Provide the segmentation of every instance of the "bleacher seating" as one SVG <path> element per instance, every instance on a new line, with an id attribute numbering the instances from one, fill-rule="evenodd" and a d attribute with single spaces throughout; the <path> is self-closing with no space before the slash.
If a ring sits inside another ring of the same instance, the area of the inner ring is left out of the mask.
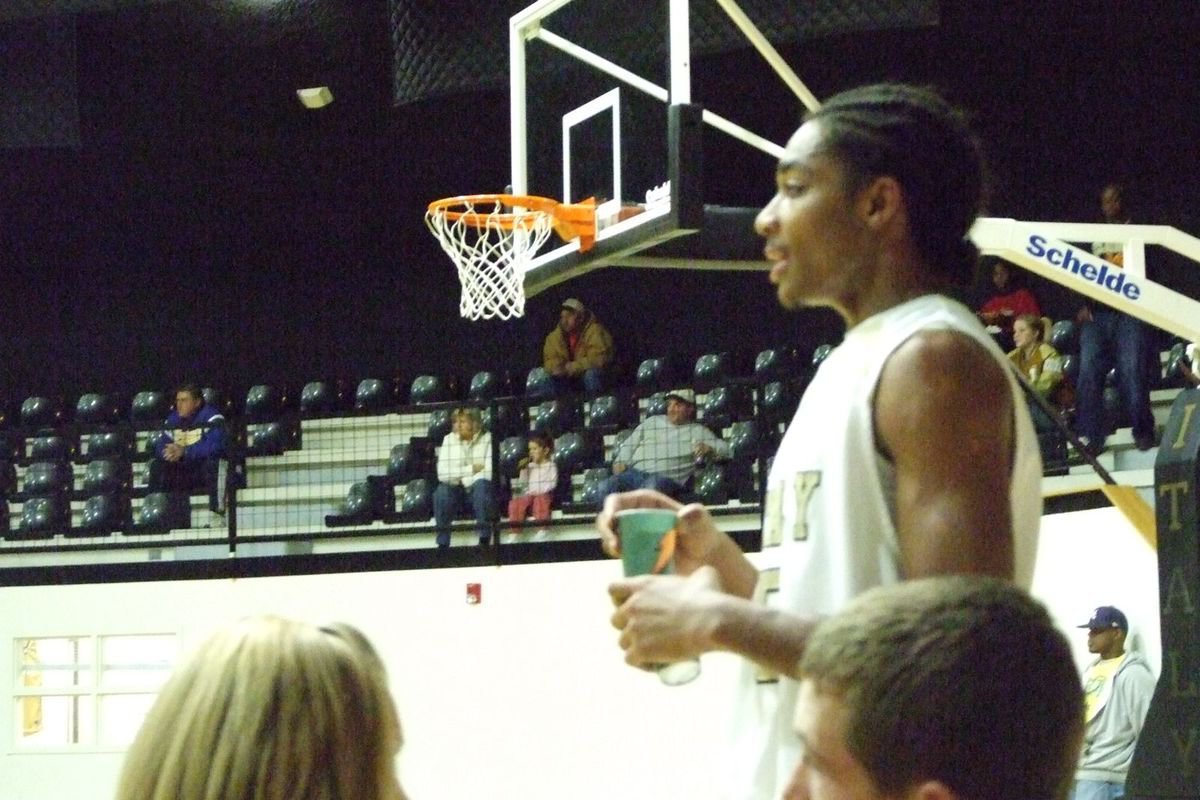
<path id="1" fill-rule="evenodd" d="M 343 405 L 335 382 L 310 381 L 294 406 L 264 384 L 250 388 L 243 407 L 228 418 L 236 449 L 232 471 L 244 477 L 244 485 L 235 484 L 227 528 L 238 537 L 318 536 L 327 527 L 369 528 L 383 537 L 414 532 L 431 538 L 432 492 L 436 484 L 436 448 L 449 430 L 457 377 L 425 375 L 411 381 L 408 404 L 398 403 L 397 382 L 369 379 L 356 384 L 354 409 Z M 527 436 L 541 430 L 553 436 L 561 480 L 551 528 L 573 525 L 587 532 L 616 447 L 642 419 L 666 412 L 665 391 L 687 387 L 697 389 L 699 419 L 730 442 L 731 458 L 704 466 L 691 484 L 691 496 L 729 514 L 755 509 L 778 437 L 793 414 L 811 370 L 788 348 L 759 351 L 752 373 L 738 376 L 727 353 L 699 355 L 691 374 L 681 381 L 666 357 L 652 359 L 651 375 L 592 398 L 511 396 L 500 372 L 480 371 L 471 377 L 468 402 L 477 405 L 496 445 L 496 487 L 503 496 L 527 451 Z M 207 494 L 183 495 L 149 491 L 146 472 L 147 446 L 171 409 L 170 394 L 145 390 L 132 398 L 125 421 L 116 395 L 84 394 L 74 406 L 40 397 L 21 420 L 36 423 L 0 431 L 0 518 L 2 538 L 29 547 L 51 546 L 60 533 L 79 547 L 95 536 L 108 543 L 124 536 L 203 542 L 227 538 L 228 532 L 207 510 Z M 1042 443 L 1047 469 L 1066 469 L 1062 438 Z M 1108 391 L 1106 409 L 1121 420 L 1115 391 Z M 1165 358 L 1166 375 L 1183 350 L 1181 343 Z M 74 418 L 59 412 L 74 407 Z"/>

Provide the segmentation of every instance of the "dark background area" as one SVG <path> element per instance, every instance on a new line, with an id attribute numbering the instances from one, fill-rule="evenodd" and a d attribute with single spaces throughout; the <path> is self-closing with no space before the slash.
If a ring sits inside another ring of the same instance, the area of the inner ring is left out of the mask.
<path id="1" fill-rule="evenodd" d="M 523 370 L 535 364 L 563 297 L 580 296 L 609 325 L 628 364 L 647 356 L 794 345 L 806 348 L 840 337 L 838 321 L 822 311 L 780 312 L 764 273 L 604 269 L 531 298 L 523 321 L 471 323 L 457 317 L 458 286 L 453 267 L 421 224 L 424 205 L 435 197 L 496 189 L 508 182 L 508 96 L 504 90 L 474 91 L 394 106 L 389 7 L 384 0 L 256 3 L 243 0 L 195 2 L 119 3 L 81 14 L 0 19 L 0 83 L 27 113 L 0 153 L 0 403 L 30 395 L 166 388 L 187 377 L 240 394 L 251 383 L 446 373 L 466 377 L 484 367 Z M 1200 139 L 1200 3 L 943 1 L 939 26 L 830 35 L 783 48 L 784 55 L 819 98 L 862 82 L 890 79 L 933 83 L 971 111 L 987 146 L 995 178 L 991 214 L 1030 219 L 1096 219 L 1098 187 L 1112 175 L 1134 180 L 1142 219 L 1200 232 L 1194 200 L 1200 187 L 1195 167 Z M 752 53 L 743 51 L 695 59 L 694 98 L 777 141 L 784 141 L 800 120 L 800 104 Z M 773 189 L 770 159 L 712 131 L 705 138 L 706 201 L 761 206 Z M 1196 265 L 1163 261 L 1155 277 L 1200 297 Z M 316 112 L 301 108 L 295 88 L 329 84 L 336 102 Z M 48 100 L 27 89 L 31 75 L 55 75 L 73 69 L 74 86 L 60 84 Z M 1056 287 L 1033 281 L 1054 316 L 1071 314 L 1074 302 Z M 489 55 L 504 73 L 507 53 Z"/>

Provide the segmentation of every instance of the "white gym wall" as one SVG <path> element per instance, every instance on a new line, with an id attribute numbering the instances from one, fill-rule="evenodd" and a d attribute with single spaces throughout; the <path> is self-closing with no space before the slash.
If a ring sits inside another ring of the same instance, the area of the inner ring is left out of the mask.
<path id="1" fill-rule="evenodd" d="M 616 644 L 605 586 L 620 570 L 614 561 L 501 567 L 181 582 L 0 588 L 0 646 L 10 655 L 0 660 L 0 684 L 8 694 L 0 706 L 0 800 L 94 800 L 111 797 L 121 762 L 120 752 L 30 753 L 16 749 L 14 637 L 176 631 L 187 650 L 216 626 L 249 614 L 269 612 L 316 621 L 344 620 L 360 626 L 376 644 L 388 666 L 407 740 L 401 759 L 402 780 L 414 800 L 485 798 L 524 800 L 688 797 L 713 799 L 736 663 L 731 656 L 705 656 L 700 680 L 679 689 L 660 686 L 655 677 L 624 667 Z M 1035 588 L 1067 630 L 1081 666 L 1087 659 L 1084 632 L 1071 627 L 1085 621 L 1094 605 L 1115 604 L 1127 611 L 1142 648 L 1157 671 L 1161 659 L 1157 615 L 1157 573 L 1154 553 L 1114 509 L 1046 516 Z M 464 602 L 467 582 L 482 583 L 482 604 Z"/>

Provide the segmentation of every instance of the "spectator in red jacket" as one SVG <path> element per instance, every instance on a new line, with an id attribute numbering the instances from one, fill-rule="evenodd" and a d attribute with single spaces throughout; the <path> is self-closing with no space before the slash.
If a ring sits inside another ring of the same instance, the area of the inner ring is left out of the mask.
<path id="1" fill-rule="evenodd" d="M 1002 260 L 997 260 L 992 267 L 992 281 L 995 288 L 993 293 L 983 304 L 977 313 L 980 319 L 997 338 L 1003 349 L 1007 351 L 1013 348 L 1012 330 L 1014 319 L 1024 314 L 1029 314 L 1038 319 L 1041 315 L 1039 304 L 1031 291 L 1024 286 L 1021 273 L 1011 264 Z"/>

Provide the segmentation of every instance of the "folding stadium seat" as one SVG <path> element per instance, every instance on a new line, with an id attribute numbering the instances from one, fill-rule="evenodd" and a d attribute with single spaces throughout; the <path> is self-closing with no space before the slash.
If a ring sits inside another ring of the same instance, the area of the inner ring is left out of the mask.
<path id="1" fill-rule="evenodd" d="M 757 420 L 741 420 L 733 423 L 730 427 L 728 438 L 731 460 L 740 461 L 754 461 L 759 457 L 765 444 L 765 439 Z"/>
<path id="2" fill-rule="evenodd" d="M 298 446 L 299 432 L 299 426 L 276 421 L 248 426 L 246 434 L 247 439 L 246 450 L 246 456 L 265 456 L 282 455 L 287 449 L 294 449 Z"/>
<path id="3" fill-rule="evenodd" d="M 635 379 L 635 386 L 639 394 L 644 395 L 650 394 L 659 390 L 671 388 L 674 376 L 666 358 L 656 357 L 644 359 L 638 366 Z"/>
<path id="4" fill-rule="evenodd" d="M 717 433 L 730 425 L 734 421 L 750 415 L 750 405 L 745 392 L 741 387 L 719 386 L 714 388 L 705 395 L 699 414 L 699 421 Z"/>
<path id="5" fill-rule="evenodd" d="M 667 401 L 665 392 L 657 392 L 647 398 L 645 407 L 643 413 L 643 419 L 651 416 L 662 415 L 666 414 Z"/>
<path id="6" fill-rule="evenodd" d="M 599 508 L 604 498 L 600 491 L 603 483 L 610 475 L 609 469 L 602 467 L 593 467 L 584 471 L 582 487 L 576 500 L 576 504 L 587 509 Z"/>
<path id="7" fill-rule="evenodd" d="M 415 478 L 404 484 L 402 489 L 398 490 L 395 502 L 396 506 L 394 517 L 395 521 L 414 522 L 428 522 L 433 516 L 433 481 L 425 478 Z"/>
<path id="8" fill-rule="evenodd" d="M 127 433 L 119 431 L 104 431 L 90 434 L 84 441 L 83 456 L 88 459 L 113 458 L 128 458 L 132 453 L 132 441 Z"/>
<path id="9" fill-rule="evenodd" d="M 821 362 L 823 362 L 834 349 L 834 345 L 830 344 L 821 344 L 814 349 L 812 356 L 811 363 L 813 367 L 819 366 Z"/>
<path id="10" fill-rule="evenodd" d="M 560 477 L 566 477 L 576 473 L 583 469 L 597 466 L 600 459 L 599 449 L 595 440 L 585 433 L 573 432 L 566 432 L 557 437 L 554 442 L 554 449 L 553 458 L 557 467 Z"/>
<path id="11" fill-rule="evenodd" d="M 64 421 L 65 415 L 62 405 L 57 399 L 39 396 L 30 396 L 22 402 L 20 410 L 20 419 L 21 425 L 27 428 L 54 428 Z"/>
<path id="12" fill-rule="evenodd" d="M 81 490 L 85 496 L 92 496 L 102 494 L 111 494 L 128 491 L 132 483 L 132 472 L 130 463 L 114 459 L 96 459 L 88 463 L 85 468 Z"/>
<path id="13" fill-rule="evenodd" d="M 76 422 L 86 425 L 111 425 L 120 422 L 121 409 L 119 400 L 113 395 L 94 393 L 88 393 L 80 396 L 76 404 L 75 417 Z"/>
<path id="14" fill-rule="evenodd" d="M 76 449 L 71 441 L 67 437 L 58 435 L 35 437 L 29 441 L 29 460 L 34 461 L 67 461 L 73 458 Z"/>
<path id="15" fill-rule="evenodd" d="M 614 432 L 624 426 L 633 423 L 637 417 L 637 412 L 633 397 L 628 395 L 616 395 L 611 394 L 599 396 L 593 399 L 588 407 L 584 425 L 586 430 L 604 432 Z"/>
<path id="16" fill-rule="evenodd" d="M 754 502 L 759 494 L 754 482 L 754 466 L 762 454 L 773 449 L 774 437 L 764 431 L 757 420 L 741 420 L 733 423 L 730 427 L 728 438 L 730 449 L 730 460 L 723 465 L 722 480 L 728 493 L 732 494 L 744 502 Z"/>
<path id="17" fill-rule="evenodd" d="M 542 367 L 534 367 L 527 373 L 525 388 L 525 395 L 530 398 L 540 399 L 553 397 L 555 393 L 555 384 L 552 376 Z"/>
<path id="18" fill-rule="evenodd" d="M 221 391 L 213 387 L 203 387 L 201 391 L 205 404 L 216 409 L 223 415 L 227 417 L 232 414 L 232 400 L 227 398 Z"/>
<path id="19" fill-rule="evenodd" d="M 97 536 L 127 529 L 131 524 L 131 509 L 128 497 L 118 493 L 95 494 L 85 499 L 78 527 L 67 532 L 67 536 Z"/>
<path id="20" fill-rule="evenodd" d="M 358 385 L 355 394 L 354 409 L 361 411 L 369 411 L 378 412 L 387 409 L 393 402 L 387 385 L 384 381 L 373 378 L 361 380 Z"/>
<path id="21" fill-rule="evenodd" d="M 325 517 L 325 524 L 330 527 L 361 525 L 369 524 L 381 516 L 380 493 L 386 491 L 386 487 L 382 482 L 373 484 L 369 481 L 361 481 L 351 485 L 345 498 L 340 505 L 338 511 Z"/>
<path id="22" fill-rule="evenodd" d="M 154 492 L 146 495 L 133 517 L 132 523 L 126 531 L 127 534 L 162 534 L 174 529 L 191 528 L 191 515 L 190 498 L 186 493 L 170 492 Z"/>
<path id="23" fill-rule="evenodd" d="M 694 477 L 692 491 L 700 502 L 709 506 L 724 505 L 730 501 L 730 488 L 726 483 L 724 467 L 715 463 L 704 468 Z"/>
<path id="24" fill-rule="evenodd" d="M 65 533 L 70 525 L 70 503 L 63 493 L 29 498 L 24 502 L 17 531 L 9 532 L 9 538 L 48 538 L 57 533 Z"/>
<path id="25" fill-rule="evenodd" d="M 506 388 L 497 373 L 490 371 L 478 371 L 471 379 L 468 392 L 468 398 L 477 401 L 486 401 L 507 393 Z"/>
<path id="26" fill-rule="evenodd" d="M 481 408 L 481 425 L 483 430 L 491 433 L 497 437 L 520 434 L 529 428 L 528 408 L 522 403 L 517 403 L 510 401 L 504 401 Z"/>
<path id="27" fill-rule="evenodd" d="M 578 420 L 578 408 L 575 402 L 569 399 L 555 399 L 542 402 L 533 410 L 530 426 L 533 432 L 556 437 L 576 427 Z"/>
<path id="28" fill-rule="evenodd" d="M 1052 325 L 1048 343 L 1052 345 L 1061 355 L 1074 354 L 1078 353 L 1078 330 L 1074 320 L 1064 319 L 1056 322 Z"/>
<path id="29" fill-rule="evenodd" d="M 510 436 L 501 441 L 499 448 L 499 469 L 501 477 L 516 478 L 519 472 L 519 462 L 528 456 L 528 443 L 525 436 Z"/>
<path id="30" fill-rule="evenodd" d="M 794 415 L 798 404 L 795 390 L 790 382 L 776 380 L 766 383 L 760 391 L 759 411 L 765 422 L 773 424 L 790 421 Z"/>
<path id="31" fill-rule="evenodd" d="M 1184 379 L 1181 366 L 1189 363 L 1187 352 L 1187 343 L 1182 341 L 1175 341 L 1168 352 L 1167 359 L 1163 371 L 1162 386 L 1176 388 L 1191 388 Z"/>
<path id="32" fill-rule="evenodd" d="M 794 377 L 796 372 L 795 353 L 789 349 L 765 349 L 759 352 L 755 358 L 754 371 L 755 378 L 759 383 L 788 379 Z"/>
<path id="33" fill-rule="evenodd" d="M 692 385 L 699 392 L 705 392 L 725 382 L 730 376 L 730 356 L 726 353 L 708 353 L 700 356 L 695 363 L 692 375 Z"/>
<path id="34" fill-rule="evenodd" d="M 410 443 L 402 443 L 393 446 L 390 451 L 388 464 L 386 472 L 386 476 L 398 484 L 415 477 L 418 471 L 417 458 Z"/>
<path id="35" fill-rule="evenodd" d="M 414 379 L 411 385 L 409 402 L 415 405 L 442 402 L 452 399 L 445 379 L 436 375 L 421 375 Z"/>
<path id="36" fill-rule="evenodd" d="M 440 446 L 443 440 L 451 431 L 453 426 L 452 413 L 450 409 L 436 409 L 431 412 L 427 428 L 427 436 L 436 446 Z"/>
<path id="37" fill-rule="evenodd" d="M 396 483 L 402 483 L 418 478 L 436 476 L 436 469 L 434 451 L 432 441 L 424 437 L 412 437 L 408 443 L 392 446 L 386 476 Z"/>
<path id="38" fill-rule="evenodd" d="M 301 392 L 299 404 L 301 416 L 310 418 L 328 415 L 335 413 L 338 405 L 336 391 L 330 383 L 321 381 L 313 381 L 305 384 Z"/>
<path id="39" fill-rule="evenodd" d="M 259 384 L 251 387 L 248 391 L 245 399 L 243 411 L 248 421 L 276 421 L 283 415 L 288 398 L 286 392 L 274 386 L 265 384 Z"/>
<path id="40" fill-rule="evenodd" d="M 164 392 L 147 390 L 136 393 L 131 403 L 130 418 L 133 423 L 161 423 L 170 412 L 172 404 L 171 398 Z"/>
<path id="41" fill-rule="evenodd" d="M 23 491 L 28 496 L 44 496 L 54 494 L 69 494 L 73 489 L 74 477 L 71 465 L 63 461 L 46 461 L 32 463 L 26 468 L 23 484 Z"/>

